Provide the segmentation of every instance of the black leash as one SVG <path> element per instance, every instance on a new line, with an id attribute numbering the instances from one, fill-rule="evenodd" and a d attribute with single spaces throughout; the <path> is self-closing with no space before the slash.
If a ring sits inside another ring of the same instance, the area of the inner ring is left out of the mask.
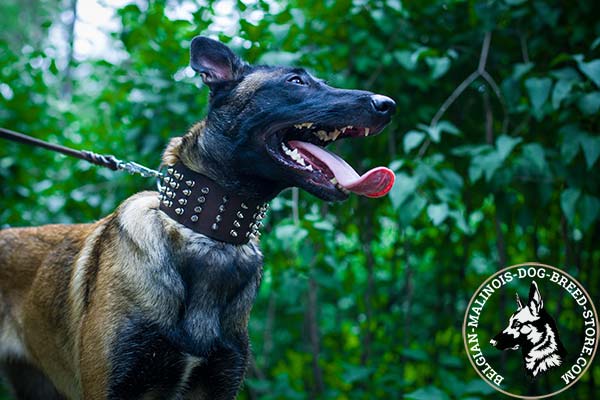
<path id="1" fill-rule="evenodd" d="M 27 135 L 0 127 L 0 138 L 24 144 L 43 148 L 69 156 L 87 161 L 96 165 L 106 167 L 112 170 L 124 170 L 132 174 L 138 174 L 144 177 L 155 177 L 161 179 L 163 176 L 161 172 L 151 169 L 131 161 L 123 161 L 118 159 L 112 155 L 103 155 L 85 150 L 77 150 L 60 145 L 49 143 Z"/>

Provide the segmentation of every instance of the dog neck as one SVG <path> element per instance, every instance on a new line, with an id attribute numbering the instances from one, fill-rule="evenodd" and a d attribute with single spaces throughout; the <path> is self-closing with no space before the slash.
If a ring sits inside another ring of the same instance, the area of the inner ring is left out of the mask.
<path id="1" fill-rule="evenodd" d="M 160 209 L 172 219 L 197 232 L 216 240 L 237 245 L 248 243 L 250 239 L 260 236 L 261 222 L 268 208 L 268 204 L 255 199 L 245 198 L 227 191 L 211 179 L 186 167 L 181 161 L 167 167 L 167 173 L 159 189 Z"/>
<path id="2" fill-rule="evenodd" d="M 160 209 L 172 219 L 197 232 L 219 241 L 235 244 L 244 244 L 254 237 L 258 237 L 261 224 L 268 206 L 265 199 L 244 196 L 219 183 L 214 174 L 214 168 L 209 168 L 203 156 L 206 152 L 201 144 L 206 128 L 206 121 L 201 121 L 193 126 L 184 136 L 171 139 L 163 155 L 162 165 L 166 167 L 166 175 L 160 189 Z"/>

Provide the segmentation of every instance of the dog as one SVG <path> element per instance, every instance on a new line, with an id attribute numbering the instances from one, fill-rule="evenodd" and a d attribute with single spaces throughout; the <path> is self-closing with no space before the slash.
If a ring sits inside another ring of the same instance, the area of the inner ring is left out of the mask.
<path id="1" fill-rule="evenodd" d="M 261 281 L 262 257 L 259 247 L 259 228 L 269 200 L 287 187 L 299 187 L 326 201 L 345 200 L 351 192 L 371 197 L 383 196 L 393 184 L 393 172 L 381 166 L 360 176 L 340 157 L 323 148 L 340 138 L 369 136 L 379 133 L 389 122 L 396 108 L 393 99 L 364 91 L 333 88 L 300 68 L 248 65 L 222 43 L 199 35 L 191 41 L 191 65 L 211 91 L 207 118 L 191 127 L 184 136 L 171 139 L 162 157 L 164 176 L 159 192 L 141 192 L 125 200 L 114 212 L 96 223 L 7 229 L 0 232 L 0 367 L 16 399 L 208 399 L 215 400 L 236 398 L 249 360 L 248 318 Z"/>
<path id="2" fill-rule="evenodd" d="M 515 350 L 521 348 L 524 365 L 528 375 L 533 379 L 552 368 L 561 366 L 567 353 L 560 339 L 558 330 L 555 321 L 546 311 L 543 306 L 543 300 L 535 281 L 531 282 L 528 302 L 525 307 L 516 293 L 517 311 L 510 316 L 508 325 L 505 329 L 490 340 L 490 344 L 500 350 L 510 349 Z"/>

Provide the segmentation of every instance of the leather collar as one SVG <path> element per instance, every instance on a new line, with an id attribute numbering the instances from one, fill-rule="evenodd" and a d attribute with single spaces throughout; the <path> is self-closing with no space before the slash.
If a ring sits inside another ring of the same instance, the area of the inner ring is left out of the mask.
<path id="1" fill-rule="evenodd" d="M 261 221 L 264 217 L 268 208 L 268 204 L 258 200 L 243 198 L 235 194 L 226 192 L 221 186 L 207 177 L 191 170 L 179 162 L 167 168 L 167 172 L 159 188 L 160 198 L 160 209 L 172 219 L 197 232 L 219 241 L 238 245 L 248 243 L 251 238 L 260 236 L 259 230 L 262 225 Z"/>

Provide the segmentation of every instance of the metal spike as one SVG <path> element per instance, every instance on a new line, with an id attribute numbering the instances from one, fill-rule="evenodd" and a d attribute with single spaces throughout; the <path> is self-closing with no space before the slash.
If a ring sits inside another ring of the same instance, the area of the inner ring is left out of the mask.
<path id="1" fill-rule="evenodd" d="M 174 168 L 171 167 L 167 168 L 168 175 L 169 174 L 173 174 L 174 170 Z"/>
<path id="2" fill-rule="evenodd" d="M 185 212 L 184 211 L 183 208 L 176 208 L 175 211 L 176 214 L 181 215 Z"/>
<path id="3" fill-rule="evenodd" d="M 217 215 L 215 218 L 216 223 L 217 222 L 221 222 L 222 218 L 222 217 L 221 215 Z"/>
<path id="4" fill-rule="evenodd" d="M 219 208 L 219 212 L 223 212 L 225 210 L 225 206 L 224 205 L 220 205 Z"/>
<path id="5" fill-rule="evenodd" d="M 171 207 L 172 205 L 172 201 L 168 200 L 164 200 L 163 202 L 163 206 L 164 205 L 167 207 Z"/>
<path id="6" fill-rule="evenodd" d="M 187 189 L 183 189 L 182 192 L 185 196 L 189 196 L 191 194 L 191 190 Z"/>
<path id="7" fill-rule="evenodd" d="M 168 176 L 167 175 L 164 179 L 165 182 L 167 183 L 171 182 L 171 178 Z"/>
<path id="8" fill-rule="evenodd" d="M 238 235 L 238 233 L 234 230 L 232 229 L 230 232 L 230 236 L 235 237 L 239 236 Z"/>
<path id="9" fill-rule="evenodd" d="M 172 181 L 170 184 L 171 187 L 175 189 L 178 189 L 179 187 L 179 183 L 175 181 Z"/>
<path id="10" fill-rule="evenodd" d="M 218 225 L 217 223 L 213 223 L 213 226 L 212 224 L 211 229 L 216 231 L 218 229 Z"/>
<path id="11" fill-rule="evenodd" d="M 174 174 L 174 176 L 177 180 L 181 180 L 183 176 L 182 174 L 178 172 L 174 172 L 173 176 Z"/>
<path id="12" fill-rule="evenodd" d="M 235 220 L 233 222 L 234 227 L 239 228 L 240 228 L 241 224 L 240 225 L 239 221 Z"/>
<path id="13" fill-rule="evenodd" d="M 228 200 L 228 195 L 227 197 L 226 195 L 222 197 L 222 201 L 223 203 L 227 203 L 229 199 Z"/>
<path id="14" fill-rule="evenodd" d="M 248 207 L 243 201 L 241 204 L 241 208 L 245 210 L 249 209 L 248 208 Z"/>
<path id="15" fill-rule="evenodd" d="M 198 213 L 202 212 L 203 208 L 199 206 L 196 206 L 194 209 L 195 212 Z"/>
<path id="16" fill-rule="evenodd" d="M 190 219 L 191 219 L 192 222 L 197 222 L 199 218 L 198 217 L 197 215 L 192 215 Z"/>
<path id="17" fill-rule="evenodd" d="M 187 203 L 187 199 L 180 198 L 178 201 L 180 205 L 186 205 Z"/>
<path id="18" fill-rule="evenodd" d="M 206 200 L 205 196 L 201 196 L 197 198 L 198 202 L 202 204 L 203 202 L 204 204 Z"/>
<path id="19" fill-rule="evenodd" d="M 201 189 L 201 193 L 206 195 L 207 194 L 208 194 L 210 190 L 209 189 L 208 187 L 204 187 Z"/>
<path id="20" fill-rule="evenodd" d="M 185 183 L 188 185 L 186 186 L 193 187 L 195 185 L 195 181 L 191 180 L 187 180 Z"/>
<path id="21" fill-rule="evenodd" d="M 236 214 L 236 215 L 239 219 L 243 219 L 244 217 L 243 213 L 240 211 L 239 210 Z"/>

